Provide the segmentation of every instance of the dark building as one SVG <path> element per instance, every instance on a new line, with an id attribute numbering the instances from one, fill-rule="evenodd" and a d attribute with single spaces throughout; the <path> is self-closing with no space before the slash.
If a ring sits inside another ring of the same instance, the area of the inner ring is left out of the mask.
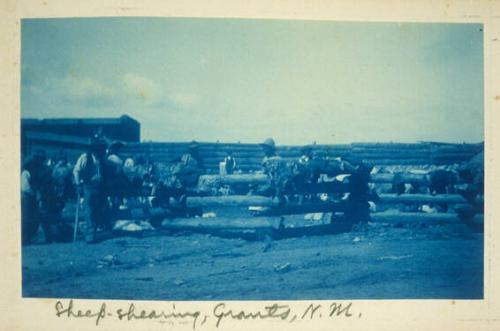
<path id="1" fill-rule="evenodd" d="M 43 119 L 22 119 L 21 124 L 21 131 L 43 132 L 66 135 L 84 137 L 90 137 L 99 131 L 105 136 L 114 140 L 120 140 L 126 142 L 140 142 L 140 123 L 134 119 L 126 115 L 116 118 L 65 118 Z"/>
<path id="2" fill-rule="evenodd" d="M 36 150 L 44 150 L 46 153 L 64 155 L 70 158 L 84 150 L 93 135 L 99 133 L 111 140 L 119 140 L 127 143 L 136 142 L 140 142 L 140 123 L 134 119 L 126 115 L 116 118 L 64 118 L 42 119 L 31 119 L 29 118 L 21 119 L 21 142 L 22 154 L 26 155 Z"/>

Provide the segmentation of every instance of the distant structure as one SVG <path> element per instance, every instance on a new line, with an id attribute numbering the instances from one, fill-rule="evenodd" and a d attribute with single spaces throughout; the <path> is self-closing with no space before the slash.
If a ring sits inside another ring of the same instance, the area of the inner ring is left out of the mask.
<path id="1" fill-rule="evenodd" d="M 112 140 L 117 140 L 130 143 L 133 142 L 140 142 L 140 123 L 136 120 L 126 115 L 116 118 L 57 118 L 39 119 L 25 118 L 21 119 L 21 149 L 22 155 L 26 155 L 36 150 L 43 150 L 48 153 L 62 154 L 66 157 L 70 157 L 80 152 L 88 144 L 89 138 L 98 133 Z"/>

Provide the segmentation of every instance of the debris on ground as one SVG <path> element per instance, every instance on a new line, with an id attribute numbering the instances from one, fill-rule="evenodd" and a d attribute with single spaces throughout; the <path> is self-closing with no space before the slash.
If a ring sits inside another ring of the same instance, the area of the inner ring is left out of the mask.
<path id="1" fill-rule="evenodd" d="M 421 211 L 425 213 L 438 213 L 438 209 L 432 206 L 425 204 L 421 206 Z"/>
<path id="2" fill-rule="evenodd" d="M 272 243 L 268 242 L 264 244 L 262 248 L 262 252 L 266 252 L 271 248 L 271 244 Z"/>
<path id="3" fill-rule="evenodd" d="M 383 260 L 398 260 L 405 259 L 413 257 L 413 255 L 405 255 L 397 256 L 392 255 L 388 256 L 383 256 L 378 258 L 378 260 L 382 261 Z"/>
<path id="4" fill-rule="evenodd" d="M 116 256 L 112 255 L 107 255 L 103 257 L 98 261 L 98 268 L 107 267 L 113 266 L 121 264 L 121 263 L 117 258 Z"/>
<path id="5" fill-rule="evenodd" d="M 185 282 L 185 281 L 178 279 L 177 279 L 173 281 L 173 284 L 177 286 L 180 286 L 184 284 Z"/>
<path id="6" fill-rule="evenodd" d="M 286 272 L 290 270 L 291 264 L 289 263 L 276 263 L 278 264 L 274 264 L 273 267 L 276 272 Z"/>
<path id="7" fill-rule="evenodd" d="M 118 231 L 134 232 L 155 230 L 154 229 L 154 228 L 149 222 L 141 220 L 142 221 L 124 220 L 117 220 L 113 229 L 113 230 Z"/>

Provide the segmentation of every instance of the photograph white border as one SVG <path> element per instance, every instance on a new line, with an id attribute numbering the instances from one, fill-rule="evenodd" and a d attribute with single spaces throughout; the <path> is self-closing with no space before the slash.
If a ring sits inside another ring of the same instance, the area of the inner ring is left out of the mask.
<path id="1" fill-rule="evenodd" d="M 384 22 L 435 22 L 484 23 L 485 163 L 485 227 L 484 300 L 353 300 L 355 312 L 362 312 L 362 318 L 321 319 L 294 323 L 285 323 L 256 320 L 224 323 L 219 330 L 252 329 L 299 330 L 500 330 L 499 275 L 500 226 L 494 216 L 498 214 L 500 198 L 499 136 L 496 132 L 500 123 L 500 1 L 458 1 L 430 0 L 408 1 L 334 1 L 324 0 L 302 1 L 265 0 L 249 1 L 143 1 L 121 0 L 107 1 L 91 0 L 76 2 L 57 0 L 0 0 L 0 48 L 0 78 L 2 119 L 0 167 L 2 175 L 0 209 L 4 215 L 1 223 L 0 242 L 3 257 L 0 261 L 1 309 L 0 330 L 144 330 L 191 329 L 191 325 L 172 326 L 154 321 L 129 322 L 106 320 L 97 329 L 92 320 L 59 318 L 55 314 L 55 299 L 24 299 L 21 294 L 20 203 L 19 193 L 20 141 L 20 22 L 21 18 L 116 16 L 245 18 Z M 216 302 L 197 302 L 177 302 L 178 306 L 191 310 L 211 312 Z M 249 311 L 259 309 L 270 302 L 248 301 L 230 301 L 231 306 Z M 83 307 L 97 310 L 104 300 L 74 300 Z M 312 302 L 326 304 L 330 301 L 286 301 L 292 308 L 300 309 Z M 154 301 L 140 301 L 138 306 L 164 308 L 169 303 Z M 130 301 L 105 300 L 110 309 L 126 306 Z M 208 323 L 198 330 L 216 329 L 214 323 Z"/>

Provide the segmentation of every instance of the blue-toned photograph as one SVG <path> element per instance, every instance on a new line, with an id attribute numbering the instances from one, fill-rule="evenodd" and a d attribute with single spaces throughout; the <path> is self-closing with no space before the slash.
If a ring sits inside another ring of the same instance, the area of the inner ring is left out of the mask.
<path id="1" fill-rule="evenodd" d="M 21 138 L 20 181 L 22 261 L 22 296 L 28 298 L 56 298 L 148 300 L 314 300 L 397 299 L 484 299 L 484 94 L 483 25 L 468 23 L 352 22 L 260 19 L 105 17 L 95 18 L 23 19 L 21 23 Z"/>

